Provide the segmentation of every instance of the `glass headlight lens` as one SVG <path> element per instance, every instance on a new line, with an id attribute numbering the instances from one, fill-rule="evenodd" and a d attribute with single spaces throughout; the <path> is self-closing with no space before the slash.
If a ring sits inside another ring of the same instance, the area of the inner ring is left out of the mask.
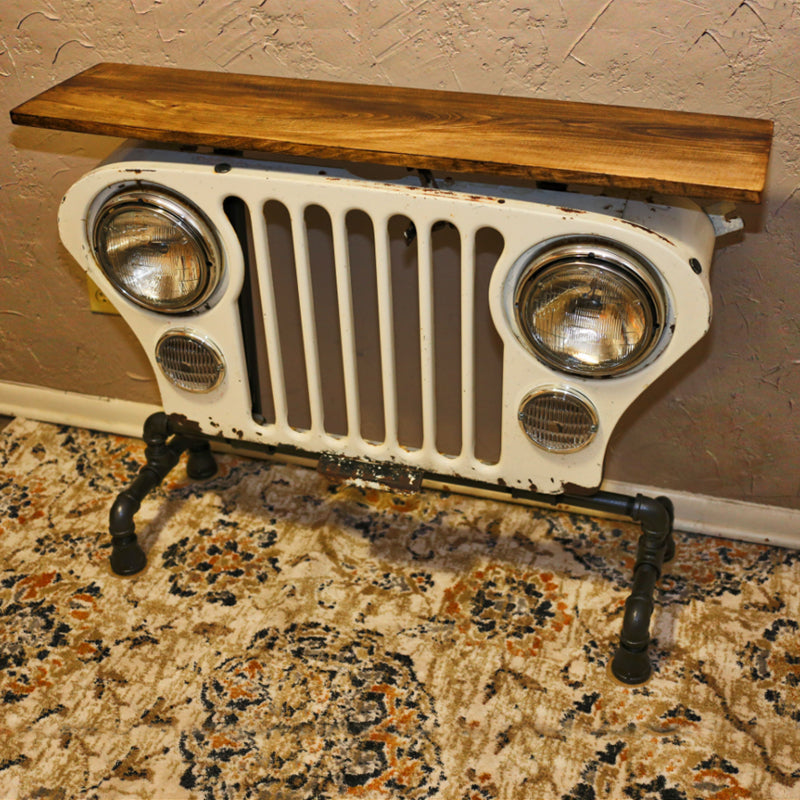
<path id="1" fill-rule="evenodd" d="M 212 230 L 200 213 L 186 202 L 158 189 L 137 188 L 119 193 L 105 202 L 95 217 L 92 239 L 96 258 L 106 276 L 123 295 L 148 309 L 168 313 L 180 313 L 193 310 L 206 301 L 218 284 L 221 264 L 220 250 Z"/>
<path id="2" fill-rule="evenodd" d="M 562 371 L 587 376 L 615 375 L 628 371 L 641 362 L 657 344 L 662 329 L 665 312 L 664 292 L 644 260 L 608 242 L 595 240 L 579 240 L 550 247 L 532 257 L 518 284 L 515 301 L 515 310 L 519 328 L 535 354 L 548 364 Z"/>
<path id="3" fill-rule="evenodd" d="M 156 347 L 156 360 L 165 375 L 174 385 L 189 392 L 204 393 L 215 389 L 221 382 L 224 376 L 225 368 L 222 354 L 212 341 L 186 330 L 171 330 L 161 337 Z"/>
<path id="4" fill-rule="evenodd" d="M 557 453 L 572 453 L 588 445 L 594 437 L 598 428 L 598 417 L 595 409 L 588 400 L 577 393 L 564 388 L 542 388 L 528 395 L 521 405 L 518 416 L 523 429 L 532 442 L 546 451 Z"/>

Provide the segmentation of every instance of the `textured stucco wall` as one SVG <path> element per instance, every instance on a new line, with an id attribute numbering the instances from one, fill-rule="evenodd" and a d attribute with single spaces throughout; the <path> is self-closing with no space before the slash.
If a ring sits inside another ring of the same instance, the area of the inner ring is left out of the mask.
<path id="1" fill-rule="evenodd" d="M 7 110 L 57 81 L 101 60 L 614 103 L 765 117 L 776 121 L 776 137 L 765 204 L 744 209 L 748 236 L 718 253 L 712 279 L 716 314 L 711 335 L 641 399 L 619 427 L 607 463 L 607 477 L 766 503 L 800 508 L 800 291 L 797 278 L 800 230 L 800 5 L 798 0 L 549 0 L 527 6 L 506 0 L 324 0 L 315 2 L 211 0 L 5 0 L 0 11 L 0 86 L 4 111 L 0 118 L 0 379 L 152 402 L 159 400 L 147 361 L 121 320 L 88 313 L 83 274 L 59 244 L 55 225 L 57 205 L 65 188 L 116 146 L 116 140 L 11 127 Z"/>

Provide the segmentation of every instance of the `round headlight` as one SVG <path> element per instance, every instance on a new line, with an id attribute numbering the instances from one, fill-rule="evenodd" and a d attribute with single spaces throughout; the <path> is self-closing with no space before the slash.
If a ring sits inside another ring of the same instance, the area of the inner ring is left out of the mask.
<path id="1" fill-rule="evenodd" d="M 104 203 L 95 216 L 92 237 L 95 256 L 105 275 L 121 293 L 136 303 L 151 310 L 167 313 L 179 313 L 191 311 L 205 302 L 217 286 L 221 269 L 220 249 L 213 231 L 200 212 L 186 202 L 158 188 L 137 187 L 116 194 Z"/>
<path id="2" fill-rule="evenodd" d="M 559 242 L 533 251 L 517 285 L 515 297 L 515 313 L 520 332 L 535 354 L 552 367 L 565 372 L 588 376 L 617 375 L 631 370 L 650 354 L 660 338 L 665 315 L 665 293 L 644 258 L 605 240 L 577 239 Z"/>

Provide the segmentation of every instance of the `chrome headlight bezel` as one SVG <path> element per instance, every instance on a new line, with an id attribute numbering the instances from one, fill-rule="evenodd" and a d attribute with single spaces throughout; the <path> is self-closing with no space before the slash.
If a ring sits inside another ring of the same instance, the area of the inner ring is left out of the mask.
<path id="1" fill-rule="evenodd" d="M 96 209 L 89 219 L 87 232 L 95 260 L 106 278 L 118 292 L 135 304 L 148 310 L 164 314 L 177 315 L 191 313 L 206 304 L 219 286 L 223 270 L 223 256 L 218 237 L 211 223 L 190 201 L 171 190 L 156 184 L 137 183 L 122 187 L 112 194 L 96 202 Z M 114 217 L 127 210 L 146 210 L 181 230 L 192 243 L 198 254 L 198 264 L 200 275 L 196 288 L 181 297 L 159 301 L 139 295 L 129 286 L 120 280 L 101 242 L 104 229 Z"/>
<path id="2" fill-rule="evenodd" d="M 572 236 L 546 241 L 526 251 L 517 262 L 520 268 L 513 296 L 513 315 L 518 337 L 528 350 L 546 365 L 560 372 L 592 378 L 615 376 L 626 374 L 640 367 L 654 352 L 662 340 L 668 309 L 668 297 L 666 289 L 654 265 L 639 253 L 614 240 L 593 236 Z M 644 319 L 645 333 L 630 354 L 616 360 L 592 364 L 556 351 L 547 345 L 529 323 L 525 308 L 537 285 L 568 269 L 593 271 L 616 281 L 640 301 Z"/>

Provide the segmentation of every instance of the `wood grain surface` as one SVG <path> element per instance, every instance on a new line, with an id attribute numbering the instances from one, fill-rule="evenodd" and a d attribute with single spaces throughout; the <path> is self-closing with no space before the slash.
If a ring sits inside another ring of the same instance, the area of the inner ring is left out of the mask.
<path id="1" fill-rule="evenodd" d="M 318 158 L 397 165 L 460 173 L 490 173 L 499 176 L 637 189 L 704 198 L 761 201 L 772 137 L 772 123 L 766 120 L 539 99 L 269 77 L 104 63 L 86 70 L 12 110 L 12 121 L 21 125 L 143 139 L 154 142 L 190 144 Z"/>

